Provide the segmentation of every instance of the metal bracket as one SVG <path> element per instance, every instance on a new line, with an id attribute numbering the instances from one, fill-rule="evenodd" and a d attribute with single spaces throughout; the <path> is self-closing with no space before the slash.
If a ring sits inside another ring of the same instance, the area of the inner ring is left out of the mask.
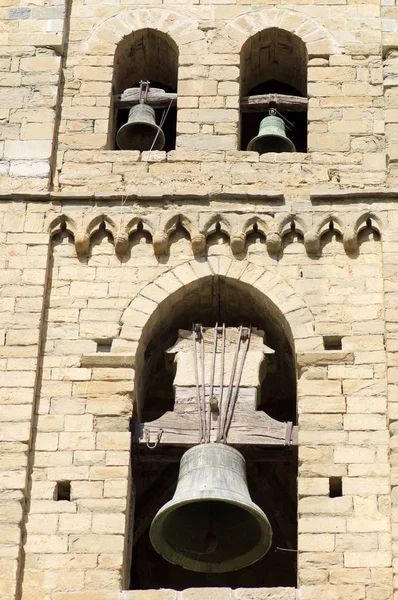
<path id="1" fill-rule="evenodd" d="M 292 422 L 288 422 L 286 423 L 285 440 L 285 445 L 288 446 L 292 445 L 292 438 L 293 424 Z"/>
<path id="2" fill-rule="evenodd" d="M 147 448 L 152 450 L 156 448 L 160 442 L 163 433 L 163 429 L 158 429 L 157 436 L 156 434 L 156 439 L 152 444 L 151 441 L 151 431 L 145 427 L 144 432 L 144 436 Z"/>
<path id="3" fill-rule="evenodd" d="M 142 80 L 138 83 L 140 83 L 139 98 L 139 103 L 145 103 L 147 102 L 147 98 L 150 86 L 150 84 L 149 80 Z"/>

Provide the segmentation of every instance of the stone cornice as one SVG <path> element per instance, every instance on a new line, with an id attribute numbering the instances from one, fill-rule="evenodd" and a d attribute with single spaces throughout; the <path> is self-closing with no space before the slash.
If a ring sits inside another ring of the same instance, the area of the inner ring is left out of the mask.
<path id="1" fill-rule="evenodd" d="M 55 202 L 122 202 L 153 203 L 174 202 L 178 203 L 183 202 L 191 203 L 196 202 L 225 201 L 236 201 L 243 202 L 284 204 L 288 200 L 282 190 L 265 190 L 251 193 L 243 192 L 224 192 L 188 194 L 157 194 L 147 195 L 127 194 L 119 192 L 102 192 L 86 193 L 69 191 L 15 192 L 0 192 L 0 201 Z M 326 190 L 314 190 L 309 192 L 309 200 L 315 204 L 331 204 L 346 201 L 353 202 L 386 201 L 398 199 L 398 187 L 391 188 L 374 188 L 363 190 L 352 188 L 338 190 L 334 189 Z"/>

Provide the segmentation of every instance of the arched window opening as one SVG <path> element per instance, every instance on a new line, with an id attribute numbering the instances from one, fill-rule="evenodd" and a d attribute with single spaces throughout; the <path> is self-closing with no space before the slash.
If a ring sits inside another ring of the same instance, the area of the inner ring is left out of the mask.
<path id="1" fill-rule="evenodd" d="M 307 53 L 306 46 L 300 38 L 290 32 L 276 28 L 270 28 L 257 33 L 247 40 L 241 50 L 240 150 L 252 149 L 261 153 L 272 152 L 307 151 Z M 264 122 L 265 117 L 275 117 L 280 120 L 268 119 Z M 261 138 L 253 141 L 259 134 Z"/>
<path id="2" fill-rule="evenodd" d="M 140 150 L 161 149 L 168 151 L 175 148 L 176 136 L 176 98 L 178 75 L 178 49 L 175 43 L 167 34 L 151 29 L 143 29 L 126 36 L 117 47 L 114 63 L 113 104 L 109 136 L 109 146 L 114 149 Z M 145 104 L 144 108 L 137 107 L 140 102 Z"/>
<path id="3" fill-rule="evenodd" d="M 168 562 L 153 549 L 149 538 L 149 531 L 152 520 L 160 508 L 172 498 L 176 487 L 181 456 L 188 448 L 197 444 L 196 437 L 168 444 L 166 431 L 158 438 L 157 422 L 167 412 L 172 415 L 176 413 L 173 385 L 176 369 L 172 355 L 166 351 L 176 344 L 180 329 L 191 330 L 193 323 L 200 323 L 210 328 L 224 322 L 228 328 L 251 325 L 265 332 L 264 343 L 276 352 L 267 356 L 267 372 L 257 393 L 257 409 L 278 421 L 296 425 L 296 380 L 294 354 L 289 328 L 281 313 L 267 298 L 247 284 L 224 277 L 209 277 L 195 282 L 178 291 L 158 307 L 153 329 L 143 333 L 147 341 L 136 363 L 136 375 L 141 378 L 140 393 L 143 402 L 140 421 L 134 429 L 141 430 L 141 440 L 135 439 L 132 464 L 135 505 L 135 512 L 132 536 L 131 589 L 156 589 L 165 588 L 183 590 L 192 587 L 264 588 L 296 586 L 297 513 L 297 446 L 272 446 L 259 443 L 230 443 L 246 458 L 248 486 L 251 498 L 267 515 L 273 531 L 273 542 L 270 551 L 256 563 L 232 572 L 220 573 L 199 573 Z M 145 438 L 143 431 L 149 432 Z"/>

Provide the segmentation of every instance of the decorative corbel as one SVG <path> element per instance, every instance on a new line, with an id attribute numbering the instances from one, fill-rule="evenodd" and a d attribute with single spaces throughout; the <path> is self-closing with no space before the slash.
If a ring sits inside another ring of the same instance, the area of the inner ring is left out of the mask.
<path id="1" fill-rule="evenodd" d="M 357 233 L 352 225 L 345 228 L 343 236 L 343 242 L 344 248 L 347 253 L 355 253 L 358 249 L 358 238 Z"/>
<path id="2" fill-rule="evenodd" d="M 200 253 L 204 251 L 206 244 L 206 240 L 205 236 L 201 233 L 198 232 L 191 237 L 191 240 L 192 250 L 195 255 Z"/>
<path id="3" fill-rule="evenodd" d="M 155 231 L 153 237 L 153 245 L 154 251 L 157 256 L 166 254 L 168 249 L 168 235 L 163 231 Z"/>
<path id="4" fill-rule="evenodd" d="M 304 233 L 304 244 L 306 251 L 308 255 L 314 255 L 319 251 L 320 247 L 320 236 L 315 230 L 311 230 Z"/>
<path id="5" fill-rule="evenodd" d="M 277 254 L 280 252 L 281 248 L 282 240 L 281 236 L 278 232 L 274 231 L 272 231 L 267 234 L 266 239 L 266 243 L 267 249 L 270 254 Z"/>
<path id="6" fill-rule="evenodd" d="M 120 257 L 122 256 L 127 252 L 129 244 L 129 237 L 126 233 L 122 233 L 120 232 L 116 234 L 114 241 L 116 254 Z"/>
<path id="7" fill-rule="evenodd" d="M 241 232 L 234 232 L 231 236 L 230 240 L 230 244 L 232 252 L 235 254 L 240 254 L 244 252 L 246 241 L 246 237 L 245 233 Z"/>
<path id="8" fill-rule="evenodd" d="M 85 231 L 83 232 L 77 232 L 75 235 L 75 246 L 76 252 L 78 256 L 83 256 L 87 254 L 88 254 L 89 249 L 90 245 L 90 237 L 89 232 Z"/>

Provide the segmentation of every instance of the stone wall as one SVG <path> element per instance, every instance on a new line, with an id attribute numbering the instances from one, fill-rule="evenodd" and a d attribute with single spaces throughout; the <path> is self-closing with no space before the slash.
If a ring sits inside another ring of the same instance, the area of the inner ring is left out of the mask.
<path id="1" fill-rule="evenodd" d="M 117 589 L 127 589 L 125 531 L 133 526 L 128 515 L 130 434 L 129 423 L 134 395 L 134 371 L 123 362 L 111 367 L 108 356 L 138 355 L 157 323 L 157 305 L 172 306 L 194 282 L 210 281 L 216 274 L 249 284 L 258 298 L 267 297 L 284 315 L 292 333 L 298 360 L 300 449 L 299 506 L 299 581 L 301 598 L 314 598 L 326 592 L 339 599 L 349 592 L 353 598 L 389 598 L 391 594 L 390 492 L 389 440 L 386 416 L 386 365 L 384 339 L 384 286 L 395 279 L 385 270 L 391 250 L 390 206 L 387 202 L 337 205 L 332 215 L 329 206 L 301 204 L 299 214 L 288 202 L 273 209 L 272 222 L 279 222 L 280 246 L 273 249 L 271 236 L 249 228 L 242 247 L 232 244 L 238 221 L 236 207 L 216 203 L 188 210 L 190 222 L 213 222 L 204 230 L 205 247 L 194 255 L 192 239 L 179 225 L 185 213 L 168 229 L 168 244 L 156 245 L 147 225 L 153 215 L 170 211 L 157 203 L 147 208 L 108 202 L 88 209 L 85 202 L 2 202 L 3 247 L 9 250 L 4 272 L 3 302 L 5 311 L 3 405 L 3 483 L 2 509 L 10 542 L 1 563 L 7 583 L 4 593 L 13 598 L 13 584 L 18 557 L 23 576 L 23 597 L 53 600 L 84 598 L 113 598 Z M 137 224 L 139 217 L 144 226 L 131 234 L 123 253 L 116 254 L 114 242 L 129 223 Z M 102 365 L 89 362 L 101 339 L 112 339 L 112 349 Z M 57 480 L 71 480 L 71 502 L 58 502 L 53 498 Z M 319 248 L 304 245 L 306 220 L 319 226 Z M 324 351 L 322 339 L 327 335 L 342 336 L 342 351 Z M 329 477 L 342 477 L 343 497 L 329 498 Z M 258 223 L 269 221 L 269 209 L 257 209 Z M 85 237 L 76 225 L 74 244 L 70 224 L 85 223 Z M 357 247 L 342 243 L 356 230 Z M 28 535 L 19 555 L 19 528 Z M 258 598 L 274 597 L 269 590 L 258 591 Z M 255 205 L 246 204 L 246 216 L 254 213 Z M 116 225 L 113 237 L 110 222 Z M 42 350 L 38 363 L 38 344 Z"/>
<path id="2" fill-rule="evenodd" d="M 14 6 L 5 0 L 1 9 L 0 60 L 0 185 L 1 307 L 0 414 L 0 596 L 6 600 L 57 600 L 294 599 L 398 600 L 396 439 L 397 435 L 397 276 L 396 217 L 398 70 L 397 6 L 389 1 L 245 2 L 170 3 L 153 0 L 135 5 L 74 1 L 71 6 L 49 2 Z M 130 417 L 140 390 L 138 367 L 150 335 L 175 304 L 213 281 L 215 277 L 230 278 L 238 286 L 250 285 L 253 301 L 277 307 L 286 320 L 297 355 L 300 471 L 299 484 L 298 589 L 245 590 L 128 591 L 130 513 Z M 304 40 L 308 54 L 308 152 L 279 155 L 238 151 L 241 49 L 252 36 L 269 28 L 280 28 Z M 109 141 L 114 55 L 118 44 L 130 34 L 149 27 L 173 39 L 179 51 L 177 142 L 176 151 L 143 153 L 110 150 Z M 64 479 L 71 481 L 71 502 L 55 501 L 56 483 Z M 324 336 L 341 337 L 341 351 L 324 350 Z M 329 479 L 342 479 L 342 497 L 330 498 Z M 97 342 L 112 340 L 111 354 L 98 361 Z"/>
<path id="3" fill-rule="evenodd" d="M 388 160 L 394 161 L 395 118 L 394 41 L 396 37 L 393 5 L 384 7 L 381 19 L 379 1 L 370 3 L 332 2 L 320 5 L 271 2 L 263 7 L 248 3 L 166 5 L 152 1 L 133 8 L 110 2 L 106 6 L 74 2 L 70 8 L 61 6 L 4 8 L 2 69 L 5 75 L 0 79 L 4 157 L 1 172 L 2 189 L 12 191 L 57 189 L 86 191 L 159 194 L 166 184 L 169 192 L 191 192 L 199 184 L 205 193 L 226 192 L 240 193 L 277 188 L 305 196 L 310 187 L 381 187 L 395 172 L 393 164 L 388 176 Z M 308 153 L 283 158 L 236 153 L 238 147 L 240 52 L 245 42 L 258 32 L 275 27 L 291 33 L 305 42 L 308 53 L 308 92 L 309 96 Z M 177 151 L 151 157 L 103 151 L 110 145 L 111 94 L 114 56 L 117 45 L 130 34 L 147 27 L 170 36 L 179 50 Z M 206 152 L 206 160 L 197 154 L 198 149 Z"/>

